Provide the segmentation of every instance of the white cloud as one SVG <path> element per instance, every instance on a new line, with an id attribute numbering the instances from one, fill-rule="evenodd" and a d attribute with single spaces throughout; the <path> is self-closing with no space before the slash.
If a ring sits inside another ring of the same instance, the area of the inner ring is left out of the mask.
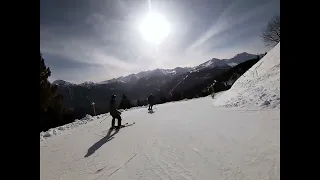
<path id="1" fill-rule="evenodd" d="M 223 33 L 228 30 L 231 29 L 237 25 L 244 23 L 254 17 L 263 15 L 264 12 L 268 10 L 268 7 L 274 2 L 270 2 L 266 4 L 263 4 L 245 13 L 241 14 L 237 9 L 238 6 L 242 3 L 243 3 L 243 0 L 236 0 L 219 16 L 218 20 L 211 25 L 205 33 L 201 36 L 187 48 L 187 51 L 192 49 L 201 48 L 202 45 L 204 45 L 210 40 L 214 41 L 217 45 L 220 42 L 216 40 L 217 38 L 218 40 L 219 36 L 223 36 Z M 251 27 L 255 24 L 251 24 L 249 28 L 253 28 L 255 27 Z M 239 13 L 234 13 L 234 12 L 238 12 Z"/>
<path id="2" fill-rule="evenodd" d="M 202 63 L 212 58 L 229 58 L 237 54 L 245 51 L 251 53 L 259 53 L 267 51 L 260 39 L 255 32 L 259 31 L 265 22 L 255 23 L 250 22 L 251 18 L 258 16 L 262 16 L 271 4 L 263 4 L 249 11 L 240 12 L 239 7 L 243 4 L 243 0 L 234 1 L 207 30 L 203 35 L 190 44 L 182 44 L 188 38 L 192 39 L 189 27 L 192 27 L 195 18 L 203 18 L 194 13 L 186 22 L 172 22 L 173 31 L 163 43 L 156 47 L 144 41 L 138 31 L 137 27 L 138 23 L 144 12 L 137 12 L 126 1 L 118 1 L 120 9 L 125 9 L 125 15 L 120 18 L 110 18 L 108 14 L 94 13 L 88 16 L 84 20 L 84 24 L 90 28 L 86 29 L 76 29 L 80 27 L 68 27 L 66 28 L 57 26 L 51 27 L 42 26 L 40 29 L 41 51 L 48 54 L 63 57 L 76 62 L 93 64 L 85 70 L 83 67 L 77 69 L 73 69 L 67 72 L 56 70 L 52 72 L 52 79 L 63 79 L 71 82 L 96 81 L 101 81 L 145 70 L 160 68 L 174 68 L 178 66 L 194 66 Z M 238 26 L 249 22 L 250 26 L 238 28 Z M 240 39 L 245 35 L 248 37 L 244 40 Z M 176 20 L 186 20 L 179 18 L 177 14 Z M 250 33 L 255 34 L 254 36 L 247 35 Z"/>

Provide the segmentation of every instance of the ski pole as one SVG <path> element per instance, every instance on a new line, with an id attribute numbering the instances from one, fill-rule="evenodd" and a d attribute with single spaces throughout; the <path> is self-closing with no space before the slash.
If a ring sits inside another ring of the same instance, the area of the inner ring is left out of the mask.
<path id="1" fill-rule="evenodd" d="M 107 115 L 108 116 L 104 118 L 100 123 L 105 120 L 110 116 L 110 115 L 111 114 Z"/>

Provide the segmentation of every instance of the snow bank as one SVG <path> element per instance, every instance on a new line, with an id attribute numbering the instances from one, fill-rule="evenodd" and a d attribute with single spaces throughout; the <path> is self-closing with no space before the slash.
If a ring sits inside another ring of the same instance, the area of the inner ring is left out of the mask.
<path id="1" fill-rule="evenodd" d="M 73 122 L 65 125 L 49 129 L 48 131 L 40 133 L 40 142 L 49 138 L 53 136 L 61 134 L 66 131 L 69 130 L 73 129 L 81 125 L 86 124 L 97 119 L 104 120 L 104 118 L 110 117 L 108 116 L 111 114 L 107 113 L 104 113 L 106 114 L 101 114 L 96 116 L 92 116 L 87 114 L 85 117 L 79 120 L 77 119 Z M 119 109 L 120 112 L 128 112 L 139 109 L 146 109 L 149 107 L 147 106 L 143 106 L 139 107 L 133 107 L 129 109 Z M 153 107 L 156 109 L 156 106 Z"/>
<path id="2" fill-rule="evenodd" d="M 79 126 L 83 124 L 85 124 L 96 119 L 98 119 L 102 116 L 104 116 L 105 115 L 100 115 L 93 117 L 92 116 L 87 114 L 85 117 L 79 120 L 77 119 L 73 122 L 65 125 L 49 129 L 49 130 L 45 132 L 41 132 L 40 135 L 40 141 L 42 141 L 50 137 L 61 134 L 62 133 L 67 130 L 74 129 L 74 128 Z"/>
<path id="3" fill-rule="evenodd" d="M 275 108 L 280 109 L 280 43 L 278 43 L 272 50 L 238 79 L 233 85 L 230 90 L 226 91 L 224 95 L 216 99 L 213 104 L 217 106 L 234 107 L 241 107 L 252 108 L 256 109 Z"/>

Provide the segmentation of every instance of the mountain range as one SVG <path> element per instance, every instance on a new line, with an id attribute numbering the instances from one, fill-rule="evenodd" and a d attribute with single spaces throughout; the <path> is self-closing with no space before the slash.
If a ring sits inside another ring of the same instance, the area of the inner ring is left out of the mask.
<path id="1" fill-rule="evenodd" d="M 79 84 L 75 84 L 62 80 L 57 80 L 52 83 L 55 84 L 59 86 L 73 86 L 77 85 L 86 87 L 98 84 L 106 84 L 116 82 L 128 83 L 132 84 L 136 83 L 139 79 L 144 78 L 148 78 L 154 76 L 173 76 L 207 68 L 222 67 L 232 67 L 236 65 L 251 59 L 255 58 L 257 55 L 250 54 L 245 52 L 244 52 L 234 56 L 233 58 L 229 59 L 221 59 L 213 58 L 197 66 L 193 67 L 177 67 L 173 69 L 159 69 L 144 71 L 140 72 L 136 74 L 131 74 L 127 76 L 123 76 L 100 82 L 96 83 L 95 83 L 91 81 L 87 81 Z"/>
<path id="2" fill-rule="evenodd" d="M 263 55 L 255 55 L 244 52 L 234 56 L 232 59 L 221 59 L 213 58 L 195 67 L 177 67 L 173 69 L 159 69 L 144 71 L 138 73 L 111 79 L 96 83 L 92 82 L 86 82 L 79 84 L 75 84 L 61 80 L 57 80 L 52 83 L 58 85 L 58 91 L 64 96 L 64 104 L 66 107 L 73 108 L 81 114 L 84 113 L 91 113 L 92 109 L 91 104 L 94 101 L 97 114 L 105 112 L 108 108 L 108 102 L 111 95 L 115 94 L 121 97 L 123 93 L 131 100 L 145 100 L 150 93 L 157 95 L 166 96 L 178 92 L 182 92 L 200 84 L 206 82 L 211 82 L 218 76 L 239 64 L 256 58 Z M 119 102 L 121 98 L 118 98 L 118 104 Z"/>

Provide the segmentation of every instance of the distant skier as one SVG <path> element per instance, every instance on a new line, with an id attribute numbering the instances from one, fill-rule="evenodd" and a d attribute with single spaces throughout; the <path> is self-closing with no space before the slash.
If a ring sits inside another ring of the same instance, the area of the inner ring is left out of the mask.
<path id="1" fill-rule="evenodd" d="M 116 95 L 112 95 L 111 97 L 110 104 L 110 115 L 112 116 L 112 120 L 111 129 L 114 128 L 120 128 L 121 126 L 121 121 L 122 119 L 120 115 L 121 115 L 121 112 L 118 111 L 116 107 Z M 119 120 L 118 121 L 118 125 L 119 126 L 115 127 L 115 119 Z"/>
<path id="2" fill-rule="evenodd" d="M 148 102 L 149 106 L 148 110 L 152 110 L 152 108 L 154 104 L 154 97 L 151 93 L 150 96 L 148 98 Z"/>

